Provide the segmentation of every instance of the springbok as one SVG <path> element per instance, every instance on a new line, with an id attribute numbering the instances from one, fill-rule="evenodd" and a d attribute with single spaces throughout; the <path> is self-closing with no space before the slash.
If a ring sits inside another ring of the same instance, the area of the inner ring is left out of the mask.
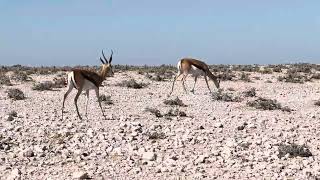
<path id="1" fill-rule="evenodd" d="M 99 106 L 101 110 L 104 117 L 106 118 L 104 114 L 99 96 L 99 87 L 106 78 L 107 76 L 111 76 L 115 73 L 113 73 L 112 64 L 111 66 L 113 52 L 111 49 L 111 54 L 109 60 L 109 62 L 106 58 L 102 49 L 102 54 L 105 61 L 106 62 L 103 61 L 101 57 L 100 56 L 100 60 L 102 63 L 101 67 L 99 72 L 95 72 L 87 70 L 79 69 L 73 69 L 68 75 L 68 89 L 64 96 L 62 107 L 62 120 L 63 118 L 64 108 L 64 104 L 66 99 L 69 94 L 75 87 L 78 91 L 74 99 L 74 101 L 76 108 L 77 113 L 79 118 L 82 119 L 82 118 L 79 112 L 77 104 L 77 101 L 82 91 L 86 92 L 87 99 L 86 106 L 86 114 L 85 114 L 87 117 L 87 110 L 89 98 L 89 90 L 93 89 L 95 92 L 96 96 L 98 100 Z"/>
<path id="2" fill-rule="evenodd" d="M 194 93 L 194 89 L 198 78 L 198 76 L 204 76 L 205 82 L 211 94 L 212 92 L 208 83 L 207 76 L 214 82 L 215 86 L 219 89 L 220 85 L 220 80 L 217 79 L 219 78 L 211 73 L 207 64 L 199 60 L 190 58 L 184 58 L 180 60 L 177 65 L 178 72 L 173 81 L 172 87 L 171 91 L 169 95 L 171 95 L 173 91 L 176 79 L 183 75 L 182 82 L 183 87 L 186 93 L 187 93 L 187 91 L 185 85 L 185 81 L 187 77 L 188 74 L 190 74 L 195 78 L 194 80 L 195 82 L 194 83 L 193 90 L 192 88 L 191 92 Z"/>

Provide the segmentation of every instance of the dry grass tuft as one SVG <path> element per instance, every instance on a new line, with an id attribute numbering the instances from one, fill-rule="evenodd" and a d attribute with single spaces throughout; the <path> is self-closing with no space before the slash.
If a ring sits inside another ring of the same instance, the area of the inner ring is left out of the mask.
<path id="1" fill-rule="evenodd" d="M 15 88 L 10 88 L 12 89 L 8 89 L 7 92 L 8 97 L 15 100 L 21 100 L 25 99 L 24 93 L 19 89 Z"/>
<path id="2" fill-rule="evenodd" d="M 320 106 L 320 100 L 317 100 L 314 104 L 314 105 L 319 106 Z"/>
<path id="3" fill-rule="evenodd" d="M 259 97 L 258 99 L 251 101 L 247 102 L 247 105 L 251 107 L 253 107 L 257 109 L 270 110 L 274 110 L 281 109 L 281 104 L 279 103 L 275 100 L 263 98 Z"/>
<path id="4" fill-rule="evenodd" d="M 306 145 L 298 145 L 293 143 L 293 144 L 286 145 L 284 144 L 280 144 L 278 150 L 279 152 L 278 157 L 281 158 L 289 154 L 291 158 L 294 157 L 308 157 L 313 156 L 311 152 Z"/>
<path id="5" fill-rule="evenodd" d="M 44 81 L 46 82 L 37 83 L 33 85 L 32 90 L 41 91 L 43 91 L 52 90 L 54 86 L 54 83 L 50 81 Z"/>
<path id="6" fill-rule="evenodd" d="M 238 96 L 234 96 L 233 94 L 229 93 L 224 93 L 222 89 L 220 89 L 217 91 L 212 93 L 212 99 L 216 101 L 234 102 L 240 102 L 241 100 L 242 99 Z"/>
<path id="7" fill-rule="evenodd" d="M 125 80 L 117 84 L 117 86 L 131 88 L 136 89 L 140 89 L 145 87 L 149 84 L 141 83 L 136 82 L 136 80 L 132 79 L 128 80 Z"/>
<path id="8" fill-rule="evenodd" d="M 251 88 L 248 90 L 243 92 L 244 96 L 247 97 L 255 97 L 256 95 L 256 89 L 255 88 Z"/>
<path id="9" fill-rule="evenodd" d="M 281 110 L 287 112 L 289 112 L 294 111 L 290 108 L 286 106 L 284 107 L 283 108 L 281 104 L 277 102 L 277 100 L 268 99 L 260 97 L 258 99 L 251 101 L 247 102 L 247 105 L 251 107 L 253 107 L 257 109 L 268 110 Z"/>
<path id="10" fill-rule="evenodd" d="M 311 79 L 309 79 L 305 76 L 297 72 L 290 72 L 292 71 L 288 72 L 285 76 L 280 76 L 278 77 L 278 81 L 284 82 L 295 83 L 301 83 L 301 84 L 305 82 L 305 81 L 309 81 Z"/>
<path id="11" fill-rule="evenodd" d="M 187 116 L 185 112 L 183 111 L 178 110 L 180 109 L 177 109 L 173 110 L 175 109 L 171 109 L 164 115 L 167 116 L 175 116 L 186 117 Z"/>
<path id="12" fill-rule="evenodd" d="M 146 107 L 144 111 L 146 112 L 150 112 L 150 113 L 155 115 L 157 117 L 163 117 L 163 116 L 160 111 L 161 110 L 159 110 L 155 108 L 151 108 L 147 107 L 147 109 Z"/>
<path id="13" fill-rule="evenodd" d="M 177 97 L 174 99 L 164 100 L 164 102 L 163 103 L 167 105 L 176 106 L 180 106 L 184 107 L 188 106 L 186 105 L 181 101 L 183 100 L 181 100 Z"/>
<path id="14" fill-rule="evenodd" d="M 114 104 L 111 98 L 111 96 L 102 95 L 101 94 L 99 98 L 100 100 L 101 101 L 108 105 L 113 105 Z"/>
<path id="15" fill-rule="evenodd" d="M 6 73 L 0 73 L 0 85 L 12 86 L 12 85 L 11 81 L 9 77 L 4 74 Z"/>
<path id="16" fill-rule="evenodd" d="M 252 80 L 250 78 L 250 74 L 242 72 L 240 76 L 240 80 L 247 82 L 252 82 Z"/>
<path id="17" fill-rule="evenodd" d="M 16 81 L 25 82 L 32 80 L 33 79 L 29 77 L 26 72 L 20 71 L 15 71 L 13 75 L 12 74 L 11 79 Z"/>

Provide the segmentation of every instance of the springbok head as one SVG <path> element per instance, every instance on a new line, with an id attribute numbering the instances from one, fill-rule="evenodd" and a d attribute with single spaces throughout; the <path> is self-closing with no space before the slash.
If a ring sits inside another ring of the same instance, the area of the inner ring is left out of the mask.
<path id="1" fill-rule="evenodd" d="M 104 54 L 103 50 L 102 49 L 103 60 L 100 56 L 100 61 L 102 62 L 101 69 L 101 74 L 105 77 L 109 76 L 109 77 L 114 75 L 113 69 L 111 64 L 112 60 L 113 52 L 111 49 L 111 54 L 109 59 L 108 61 Z"/>

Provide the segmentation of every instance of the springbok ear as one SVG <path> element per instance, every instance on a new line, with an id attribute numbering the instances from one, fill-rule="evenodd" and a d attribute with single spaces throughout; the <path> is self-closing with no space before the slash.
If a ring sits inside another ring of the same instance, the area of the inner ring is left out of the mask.
<path id="1" fill-rule="evenodd" d="M 113 50 L 111 50 L 111 54 L 109 60 L 108 64 L 109 63 L 110 64 L 112 62 Z"/>
<path id="2" fill-rule="evenodd" d="M 101 60 L 102 64 L 106 64 L 105 63 L 100 56 L 100 62 Z"/>

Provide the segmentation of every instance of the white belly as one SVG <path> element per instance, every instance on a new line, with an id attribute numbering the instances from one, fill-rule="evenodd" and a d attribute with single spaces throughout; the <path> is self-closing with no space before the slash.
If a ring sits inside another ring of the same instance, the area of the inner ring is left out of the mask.
<path id="1" fill-rule="evenodd" d="M 200 76 L 205 75 L 204 71 L 201 70 L 194 66 L 193 65 L 189 72 L 193 77 L 198 76 Z"/>
<path id="2" fill-rule="evenodd" d="M 84 91 L 92 89 L 96 89 L 96 86 L 91 82 L 87 80 L 86 79 L 83 87 L 83 89 Z"/>

